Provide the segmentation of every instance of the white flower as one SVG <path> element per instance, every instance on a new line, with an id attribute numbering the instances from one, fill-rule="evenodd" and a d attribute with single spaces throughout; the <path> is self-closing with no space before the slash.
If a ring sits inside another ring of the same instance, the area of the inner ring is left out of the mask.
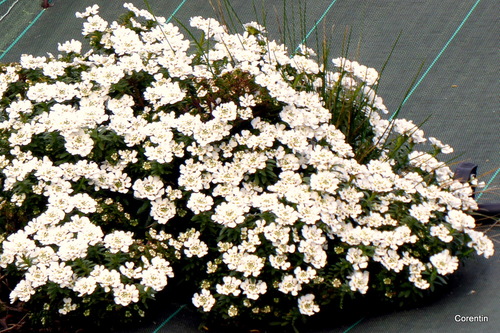
<path id="1" fill-rule="evenodd" d="M 311 175 L 311 188 L 318 191 L 322 191 L 330 193 L 335 194 L 337 189 L 340 182 L 335 173 L 331 172 L 318 172 L 318 173 Z"/>
<path id="2" fill-rule="evenodd" d="M 426 139 L 424 136 L 424 132 L 415 125 L 412 121 L 404 119 L 399 118 L 394 120 L 393 121 L 393 129 L 396 133 L 408 136 L 410 140 L 416 143 L 422 143 L 426 141 Z"/>
<path id="3" fill-rule="evenodd" d="M 234 102 L 230 102 L 228 103 L 224 103 L 217 106 L 212 112 L 213 116 L 221 120 L 222 121 L 231 121 L 236 119 L 237 115 L 237 107 L 235 103 Z"/>
<path id="4" fill-rule="evenodd" d="M 229 125 L 225 122 L 217 118 L 213 118 L 215 119 L 210 120 L 205 123 L 200 123 L 194 130 L 194 137 L 200 146 L 205 146 L 211 143 L 221 140 L 225 137 L 230 134 L 231 125 Z"/>
<path id="5" fill-rule="evenodd" d="M 238 308 L 236 306 L 232 305 L 228 308 L 228 314 L 230 317 L 234 317 L 238 315 Z"/>
<path id="6" fill-rule="evenodd" d="M 90 275 L 90 276 L 94 277 L 96 282 L 107 292 L 109 292 L 113 288 L 121 286 L 121 277 L 119 272 L 115 270 L 110 270 L 106 269 L 103 265 L 95 265 Z"/>
<path id="7" fill-rule="evenodd" d="M 348 250 L 346 257 L 347 261 L 349 261 L 353 266 L 354 270 L 358 270 L 362 269 L 367 268 L 368 264 L 368 256 L 364 255 L 362 250 L 358 248 L 353 247 Z"/>
<path id="8" fill-rule="evenodd" d="M 205 312 L 209 312 L 215 303 L 216 302 L 215 298 L 211 295 L 210 291 L 206 289 L 202 289 L 200 293 L 195 293 L 192 299 L 193 304 L 198 308 L 202 307 L 203 311 Z"/>
<path id="9" fill-rule="evenodd" d="M 120 272 L 125 276 L 131 279 L 136 279 L 141 278 L 142 274 L 142 268 L 140 267 L 134 267 L 134 263 L 132 262 L 126 262 L 125 264 L 119 267 Z"/>
<path id="10" fill-rule="evenodd" d="M 305 240 L 313 242 L 320 245 L 324 244 L 326 242 L 326 238 L 323 231 L 315 225 L 306 225 L 301 228 L 301 233 Z"/>
<path id="11" fill-rule="evenodd" d="M 150 287 L 156 291 L 160 291 L 164 289 L 168 282 L 167 280 L 167 276 L 164 272 L 153 267 L 149 267 L 149 268 L 145 270 L 141 273 L 142 278 L 140 282 L 143 286 Z"/>
<path id="12" fill-rule="evenodd" d="M 213 205 L 214 202 L 212 197 L 199 192 L 195 192 L 191 194 L 187 203 L 187 207 L 192 210 L 195 214 L 198 214 L 204 211 L 206 211 L 210 210 Z"/>
<path id="13" fill-rule="evenodd" d="M 57 256 L 51 246 L 43 246 L 43 247 L 39 247 L 35 249 L 32 253 L 33 261 L 34 264 L 41 266 L 48 267 L 51 263 L 56 261 L 58 260 Z"/>
<path id="14" fill-rule="evenodd" d="M 409 210 L 410 215 L 417 219 L 417 220 L 422 223 L 426 223 L 430 221 L 428 220 L 433 216 L 432 211 L 432 206 L 429 205 L 424 203 L 425 204 L 413 205 L 412 204 L 410 211 Z"/>
<path id="15" fill-rule="evenodd" d="M 108 174 L 109 178 L 108 180 L 109 184 L 109 188 L 113 191 L 115 191 L 121 193 L 128 193 L 131 186 L 131 178 L 125 173 L 123 173 L 118 170 L 111 174 Z"/>
<path id="16" fill-rule="evenodd" d="M 241 258 L 236 268 L 237 271 L 242 272 L 245 277 L 253 276 L 256 277 L 260 275 L 265 263 L 265 259 L 253 254 L 244 254 Z"/>
<path id="17" fill-rule="evenodd" d="M 60 314 L 65 315 L 70 312 L 76 310 L 78 306 L 77 304 L 72 304 L 72 299 L 70 298 L 64 298 L 63 301 L 64 303 L 62 307 L 58 311 Z"/>
<path id="18" fill-rule="evenodd" d="M 379 78 L 379 75 L 375 68 L 368 68 L 364 65 L 360 65 L 356 67 L 353 70 L 354 75 L 356 76 L 367 83 L 368 85 L 372 85 L 376 83 Z"/>
<path id="19" fill-rule="evenodd" d="M 430 261 L 435 268 L 437 269 L 438 273 L 442 275 L 446 275 L 454 272 L 458 267 L 458 258 L 450 255 L 450 250 L 443 250 L 443 251 L 430 257 Z"/>
<path id="20" fill-rule="evenodd" d="M 225 295 L 229 295 L 231 294 L 235 296 L 237 296 L 242 292 L 239 288 L 240 284 L 241 286 L 242 281 L 234 277 L 226 276 L 223 279 L 224 284 L 217 284 L 216 287 L 217 293 Z"/>
<path id="21" fill-rule="evenodd" d="M 114 29 L 111 35 L 110 40 L 113 44 L 113 48 L 118 55 L 122 55 L 126 53 L 134 53 L 139 49 L 143 47 L 143 45 L 139 37 L 133 30 L 123 27 L 118 27 Z"/>
<path id="22" fill-rule="evenodd" d="M 72 216 L 73 225 L 76 228 L 71 231 L 77 232 L 77 239 L 90 245 L 95 245 L 100 242 L 101 242 L 104 236 L 102 229 L 98 226 L 93 224 L 85 217 Z M 79 220 L 84 220 L 79 226 L 75 223 Z M 68 227 L 69 229 L 72 225 L 68 223 Z"/>
<path id="23" fill-rule="evenodd" d="M 62 242 L 60 244 L 57 254 L 61 260 L 66 261 L 74 260 L 79 258 L 83 258 L 87 255 L 88 243 L 84 240 L 80 238 L 75 239 L 69 239 Z"/>
<path id="24" fill-rule="evenodd" d="M 380 262 L 386 268 L 395 272 L 400 272 L 404 267 L 405 261 L 401 259 L 397 251 L 390 249 L 390 250 L 378 248 L 373 258 L 375 262 L 376 261 Z"/>
<path id="25" fill-rule="evenodd" d="M 72 154 L 77 155 L 84 157 L 90 154 L 93 148 L 94 142 L 90 136 L 91 135 L 85 133 L 82 129 L 77 131 L 64 134 L 65 139 L 66 141 L 65 146 L 67 151 Z"/>
<path id="26" fill-rule="evenodd" d="M 150 176 L 143 180 L 139 179 L 134 182 L 133 188 L 134 192 L 134 196 L 138 198 L 146 198 L 152 201 L 160 198 L 165 192 L 164 188 L 164 184 L 158 176 Z"/>
<path id="27" fill-rule="evenodd" d="M 315 296 L 312 294 L 306 294 L 308 295 L 301 296 L 298 300 L 298 305 L 300 313 L 304 315 L 311 316 L 320 311 L 320 308 L 314 301 Z"/>
<path id="28" fill-rule="evenodd" d="M 424 290 L 429 288 L 430 286 L 430 284 L 420 276 L 417 276 L 413 277 L 412 281 L 417 288 L 422 289 Z"/>
<path id="29" fill-rule="evenodd" d="M 326 265 L 327 261 L 327 255 L 322 246 L 313 241 L 309 240 L 302 240 L 299 244 L 298 251 L 304 254 L 304 261 L 307 263 L 311 263 L 314 267 L 318 269 L 322 268 Z"/>
<path id="30" fill-rule="evenodd" d="M 74 274 L 71 267 L 66 265 L 65 263 L 52 262 L 48 269 L 48 276 L 49 280 L 58 284 L 61 288 L 70 287 L 74 282 Z"/>
<path id="31" fill-rule="evenodd" d="M 85 12 L 78 12 L 76 13 L 76 17 L 81 18 L 85 18 L 92 15 L 96 15 L 98 13 L 99 7 L 96 3 L 95 5 L 87 7 L 86 8 Z"/>
<path id="32" fill-rule="evenodd" d="M 264 227 L 264 236 L 273 243 L 274 247 L 280 244 L 287 244 L 289 240 L 290 236 L 290 228 L 288 227 L 283 227 L 275 223 L 272 223 Z"/>
<path id="33" fill-rule="evenodd" d="M 80 53 L 81 52 L 82 44 L 81 42 L 73 39 L 70 41 L 66 41 L 65 43 L 61 44 L 59 42 L 58 46 L 58 50 L 62 52 L 70 53 L 72 52 L 76 53 Z"/>
<path id="34" fill-rule="evenodd" d="M 495 252 L 493 243 L 484 233 L 473 230 L 468 229 L 464 231 L 472 238 L 471 242 L 467 243 L 467 246 L 471 247 L 475 249 L 478 255 L 484 255 L 485 259 L 491 257 Z"/>
<path id="35" fill-rule="evenodd" d="M 34 57 L 33 55 L 23 54 L 20 59 L 20 63 L 23 68 L 30 69 L 34 69 L 43 67 L 43 66 L 47 60 L 47 58 L 43 56 L 41 57 Z M 5 80 L 4 76 L 1 78 Z"/>
<path id="36" fill-rule="evenodd" d="M 208 255 L 208 248 L 207 244 L 196 237 L 191 237 L 183 244 L 185 247 L 184 252 L 187 257 L 190 258 L 194 256 L 198 257 L 199 258 L 204 257 L 207 253 Z"/>
<path id="37" fill-rule="evenodd" d="M 474 228 L 475 226 L 475 219 L 471 216 L 459 210 L 451 209 L 453 210 L 448 211 L 448 213 L 445 219 L 448 223 L 450 223 L 453 228 L 459 231 L 461 231 Z"/>
<path id="38" fill-rule="evenodd" d="M 355 270 L 349 277 L 348 275 L 350 289 L 353 291 L 358 291 L 362 294 L 366 293 L 368 289 L 369 276 L 369 272 L 365 271 Z"/>
<path id="39" fill-rule="evenodd" d="M 433 137 L 429 137 L 429 142 L 430 140 L 431 144 L 438 148 L 444 154 L 449 154 L 453 152 L 454 151 L 453 148 L 446 144 L 444 144 L 439 140 Z"/>
<path id="40" fill-rule="evenodd" d="M 304 271 L 301 267 L 297 267 L 294 271 L 295 275 L 295 277 L 300 283 L 305 284 L 309 283 L 310 281 L 316 277 L 316 271 L 315 269 L 311 267 L 306 267 L 308 268 Z"/>
<path id="41" fill-rule="evenodd" d="M 279 204 L 273 208 L 273 213 L 277 216 L 276 220 L 276 224 L 282 226 L 289 225 L 293 225 L 299 218 L 299 214 L 293 207 L 282 204 Z M 288 239 L 287 233 L 286 231 L 283 236 L 287 238 L 281 238 L 281 236 L 278 236 L 279 239 L 278 242 L 287 243 Z M 314 216 L 316 212 L 312 212 L 312 216 Z M 286 228 L 282 230 L 289 230 L 290 229 Z M 304 213 L 304 211 L 301 212 Z"/>
<path id="42" fill-rule="evenodd" d="M 303 288 L 302 287 L 301 283 L 292 275 L 284 275 L 281 280 L 279 284 L 278 290 L 286 294 L 290 294 L 294 296 L 297 296 L 299 291 Z"/>
<path id="43" fill-rule="evenodd" d="M 118 82 L 125 74 L 124 69 L 117 65 L 109 64 L 104 65 L 106 66 L 98 66 L 94 67 L 88 72 L 82 73 L 82 77 L 87 80 L 96 82 L 102 86 L 107 87 L 113 84 Z"/>
<path id="44" fill-rule="evenodd" d="M 85 214 L 92 213 L 96 212 L 97 205 L 98 205 L 96 201 L 86 193 L 78 193 L 71 197 L 71 199 L 74 203 L 74 206 L 81 212 Z"/>
<path id="45" fill-rule="evenodd" d="M 54 79 L 65 74 L 65 70 L 68 65 L 67 63 L 59 61 L 50 61 L 43 66 L 43 74 Z M 59 102 L 63 101 L 67 99 L 65 95 L 65 89 L 64 87 L 61 91 L 57 91 L 57 94 L 53 97 Z M 65 86 L 65 84 L 61 82 L 56 82 L 56 86 Z"/>
<path id="46" fill-rule="evenodd" d="M 128 232 L 122 231 L 115 231 L 105 236 L 103 241 L 105 247 L 109 249 L 111 253 L 116 253 L 120 251 L 125 253 L 129 251 L 129 246 L 134 244 L 133 233 L 129 231 Z"/>
<path id="47" fill-rule="evenodd" d="M 128 306 L 131 302 L 136 303 L 139 301 L 139 291 L 136 287 L 135 285 L 123 284 L 122 284 L 117 287 L 113 288 L 114 300 L 116 304 L 124 306 Z"/>
<path id="48" fill-rule="evenodd" d="M 83 35 L 87 35 L 93 32 L 98 31 L 103 31 L 107 28 L 108 24 L 108 22 L 103 19 L 98 15 L 88 16 L 87 21 L 83 25 L 83 29 L 82 33 Z"/>
<path id="49" fill-rule="evenodd" d="M 246 94 L 244 95 L 239 97 L 240 106 L 245 108 L 248 107 L 252 107 L 256 105 L 255 99 L 253 95 Z"/>
<path id="50" fill-rule="evenodd" d="M 231 228 L 235 228 L 239 224 L 244 223 L 245 216 L 243 215 L 244 211 L 241 206 L 225 202 L 224 202 L 216 207 L 215 212 L 212 216 L 212 220 L 225 226 Z"/>
<path id="51" fill-rule="evenodd" d="M 75 283 L 73 287 L 73 291 L 77 292 L 79 297 L 83 297 L 83 296 L 92 294 L 94 291 L 97 285 L 96 281 L 94 277 L 90 276 L 91 277 L 86 277 L 78 278 L 75 282 Z"/>
<path id="52" fill-rule="evenodd" d="M 186 94 L 180 87 L 178 82 L 173 82 L 169 79 L 164 79 L 160 74 L 155 76 L 156 81 L 152 83 L 152 87 L 147 87 L 143 97 L 153 102 L 157 107 L 176 103 L 180 101 L 184 98 Z"/>
<path id="53" fill-rule="evenodd" d="M 430 232 L 431 236 L 437 237 L 444 242 L 447 243 L 452 242 L 453 238 L 450 234 L 449 230 L 447 229 L 445 225 L 441 224 L 440 225 L 431 227 Z"/>
<path id="54" fill-rule="evenodd" d="M 168 221 L 176 215 L 176 208 L 175 203 L 167 199 L 160 199 L 155 200 L 151 202 L 152 206 L 151 211 L 151 215 L 158 223 L 163 224 L 167 223 Z"/>
<path id="55" fill-rule="evenodd" d="M 310 74 L 317 74 L 319 71 L 319 67 L 317 63 L 313 60 L 312 59 L 308 59 L 308 57 L 300 55 L 296 55 L 292 57 L 291 66 L 301 71 L 302 72 Z"/>
<path id="56" fill-rule="evenodd" d="M 25 280 L 21 280 L 11 292 L 10 295 L 10 302 L 13 303 L 18 299 L 23 302 L 27 302 L 36 291 L 35 290 L 29 282 Z"/>
<path id="57" fill-rule="evenodd" d="M 203 31 L 207 36 L 209 38 L 213 37 L 220 38 L 221 36 L 226 34 L 226 28 L 219 23 L 219 22 L 214 19 L 210 18 L 206 19 L 199 16 L 191 17 L 190 21 L 190 25 L 199 29 Z"/>
<path id="58" fill-rule="evenodd" d="M 275 269 L 286 270 L 291 267 L 290 261 L 289 263 L 287 260 L 287 256 L 283 254 L 278 254 L 280 255 L 270 255 L 269 257 L 269 261 L 270 263 Z"/>
<path id="59" fill-rule="evenodd" d="M 257 23 L 258 22 L 251 22 L 243 24 L 243 26 L 247 31 L 252 30 L 249 28 L 252 28 L 256 30 L 260 33 L 264 33 L 266 32 L 266 28 L 263 26 Z"/>
<path id="60" fill-rule="evenodd" d="M 267 285 L 264 281 L 258 280 L 258 281 L 247 279 L 241 283 L 240 287 L 242 290 L 244 295 L 246 295 L 248 299 L 256 300 L 261 296 L 259 295 L 265 294 L 267 291 Z"/>
<path id="61" fill-rule="evenodd" d="M 48 271 L 46 266 L 44 265 L 34 265 L 29 268 L 28 271 L 25 276 L 26 280 L 27 281 L 28 281 L 33 288 L 36 288 L 43 285 L 47 282 L 48 278 Z"/>

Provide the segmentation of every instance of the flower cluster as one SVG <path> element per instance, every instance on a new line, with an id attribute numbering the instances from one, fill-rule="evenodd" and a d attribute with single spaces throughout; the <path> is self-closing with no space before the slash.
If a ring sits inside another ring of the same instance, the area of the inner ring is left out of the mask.
<path id="1" fill-rule="evenodd" d="M 50 299 L 60 315 L 76 311 L 88 316 L 101 302 L 108 310 L 129 308 L 143 302 L 165 288 L 176 272 L 200 287 L 192 298 L 194 306 L 216 317 L 292 318 L 315 315 L 324 304 L 344 296 L 377 292 L 388 298 L 428 289 L 441 277 L 456 271 L 460 259 L 474 251 L 487 257 L 493 255 L 493 243 L 474 227 L 474 220 L 468 213 L 477 208 L 470 185 L 455 181 L 450 169 L 435 157 L 452 149 L 432 137 L 429 150 L 423 131 L 409 120 L 385 120 L 386 107 L 375 92 L 379 74 L 373 69 L 342 58 L 318 65 L 314 51 L 304 46 L 294 55 L 284 46 L 267 38 L 265 28 L 256 23 L 246 24 L 244 33 L 231 33 L 215 20 L 193 17 L 190 24 L 204 33 L 201 47 L 195 52 L 176 26 L 126 3 L 129 12 L 122 21 L 109 24 L 99 16 L 96 5 L 76 15 L 85 19 L 83 33 L 90 41 L 92 50 L 82 55 L 80 42 L 72 41 L 60 45 L 61 55 L 44 57 L 22 56 L 20 63 L 0 66 L 0 151 L 1 209 L 17 219 L 7 221 L 1 246 L 0 267 L 20 273 L 22 277 L 11 294 L 11 302 Z"/>

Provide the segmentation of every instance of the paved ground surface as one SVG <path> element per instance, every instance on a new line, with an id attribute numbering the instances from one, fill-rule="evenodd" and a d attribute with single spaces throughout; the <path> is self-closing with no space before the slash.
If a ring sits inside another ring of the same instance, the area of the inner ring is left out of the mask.
<path id="1" fill-rule="evenodd" d="M 419 123 L 431 117 L 422 127 L 429 136 L 435 136 L 455 148 L 454 161 L 469 161 L 479 165 L 480 179 L 489 184 L 487 190 L 480 198 L 480 202 L 500 202 L 500 175 L 494 176 L 500 167 L 499 48 L 499 2 L 492 0 L 442 0 L 438 1 L 362 0 L 309 0 L 305 11 L 297 0 L 288 0 L 284 6 L 282 0 L 254 1 L 255 5 L 249 0 L 229 0 L 243 22 L 255 20 L 255 15 L 267 11 L 267 24 L 270 32 L 277 40 L 280 35 L 279 27 L 286 14 L 289 20 L 304 23 L 295 25 L 296 34 L 289 33 L 288 45 L 292 48 L 300 41 L 301 31 L 307 33 L 316 26 L 307 43 L 315 46 L 315 36 L 326 33 L 332 41 L 332 57 L 342 54 L 342 41 L 347 28 L 350 32 L 350 48 L 347 55 L 364 64 L 380 69 L 387 58 L 396 37 L 400 34 L 399 41 L 385 71 L 379 92 L 390 109 L 395 111 L 402 102 L 401 116 Z M 497 285 L 500 274 L 500 253 L 488 261 L 480 259 L 469 262 L 452 281 L 452 288 L 439 300 L 425 307 L 366 318 L 360 318 L 339 327 L 335 322 L 326 324 L 324 329 L 318 328 L 313 332 L 498 332 L 500 325 L 500 290 Z M 41 55 L 57 51 L 57 44 L 73 38 L 81 39 L 81 20 L 75 18 L 74 13 L 96 2 L 101 8 L 101 15 L 111 21 L 123 12 L 121 0 L 53 0 L 53 7 L 42 12 L 36 0 L 0 0 L 0 62 L 17 61 L 22 53 Z M 190 307 L 178 308 L 183 304 L 169 304 L 157 319 L 136 332 L 197 332 L 198 318 Z M 187 24 L 189 16 L 215 16 L 208 0 L 149 0 L 156 15 L 169 17 L 175 12 L 175 19 Z M 487 315 L 490 321 L 479 323 L 456 323 L 454 315 Z M 405 101 L 405 96 L 415 76 L 418 84 Z M 143 0 L 129 1 L 144 8 Z M 416 76 L 421 65 L 423 70 Z"/>

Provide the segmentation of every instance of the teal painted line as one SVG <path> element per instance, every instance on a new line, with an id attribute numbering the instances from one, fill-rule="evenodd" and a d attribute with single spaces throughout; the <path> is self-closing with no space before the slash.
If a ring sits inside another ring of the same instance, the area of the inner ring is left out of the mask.
<path id="1" fill-rule="evenodd" d="M 342 333 L 346 333 L 348 332 L 364 320 L 364 317 L 362 318 L 352 325 L 347 329 Z"/>
<path id="2" fill-rule="evenodd" d="M 183 0 L 177 7 L 167 20 L 166 23 L 170 22 L 170 21 L 176 14 L 187 1 L 188 0 Z"/>
<path id="3" fill-rule="evenodd" d="M 491 184 L 496 177 L 497 177 L 500 172 L 500 168 L 499 167 L 496 171 L 485 186 L 477 196 L 477 199 L 480 199 L 483 194 L 484 194 L 487 189 Z"/>
<path id="4" fill-rule="evenodd" d="M 35 18 L 24 30 L 9 46 L 3 53 L 0 57 L 0 61 L 17 43 L 27 32 L 36 22 L 42 15 L 45 10 L 45 9 L 41 11 L 40 11 L 38 15 Z"/>
<path id="5" fill-rule="evenodd" d="M 2 0 L 1 2 L 0 0 L 0 5 L 7 1 L 8 0 Z"/>
<path id="6" fill-rule="evenodd" d="M 424 79 L 429 72 L 444 52 L 455 37 L 469 18 L 481 0 L 477 0 L 452 35 L 429 66 L 424 73 L 410 91 L 403 101 L 401 105 L 402 107 L 406 103 L 413 93 Z M 393 113 L 390 118 L 391 121 L 397 113 Z"/>
<path id="7" fill-rule="evenodd" d="M 173 313 L 159 326 L 152 332 L 154 333 L 158 333 L 161 328 L 165 325 L 181 311 L 186 305 L 185 304 L 180 307 Z"/>
<path id="8" fill-rule="evenodd" d="M 336 2 L 338 0 L 333 0 L 322 15 L 321 15 L 319 19 L 306 35 L 294 52 L 295 53 L 299 50 L 300 46 L 301 45 L 305 43 L 306 41 L 318 26 L 319 24 L 324 18 Z"/>

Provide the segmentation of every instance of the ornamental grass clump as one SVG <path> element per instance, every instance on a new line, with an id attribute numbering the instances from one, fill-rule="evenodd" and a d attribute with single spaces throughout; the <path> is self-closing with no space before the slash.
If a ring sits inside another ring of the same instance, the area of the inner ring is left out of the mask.
<path id="1" fill-rule="evenodd" d="M 11 303 L 24 302 L 35 309 L 31 319 L 43 322 L 56 316 L 144 315 L 147 303 L 159 292 L 168 293 L 173 278 L 194 291 L 191 303 L 209 318 L 254 319 L 289 323 L 318 313 L 326 304 L 340 304 L 343 298 L 372 294 L 388 299 L 407 299 L 431 289 L 458 268 L 460 260 L 474 252 L 489 258 L 493 253 L 493 244 L 483 233 L 474 230 L 475 220 L 469 213 L 477 208 L 471 185 L 454 180 L 450 168 L 435 157 L 440 153 L 448 153 L 452 149 L 435 138 L 427 140 L 419 127 L 405 119 L 388 120 L 383 116 L 388 112 L 376 90 L 379 76 L 376 70 L 341 57 L 322 64 L 311 49 L 303 45 L 293 54 L 283 45 L 267 38 L 265 28 L 254 22 L 244 25 L 242 33 L 231 33 L 214 19 L 192 17 L 190 25 L 201 31 L 201 38 L 191 41 L 183 36 L 178 27 L 126 3 L 129 12 L 118 22 L 108 23 L 99 16 L 97 5 L 76 16 L 86 19 L 83 31 L 92 49 L 83 54 L 81 43 L 73 40 L 60 45 L 58 56 L 37 57 L 22 55 L 20 62 L 0 66 L 0 113 L 1 246 L 0 265 L 3 273 L 18 279 L 10 294 Z"/>

